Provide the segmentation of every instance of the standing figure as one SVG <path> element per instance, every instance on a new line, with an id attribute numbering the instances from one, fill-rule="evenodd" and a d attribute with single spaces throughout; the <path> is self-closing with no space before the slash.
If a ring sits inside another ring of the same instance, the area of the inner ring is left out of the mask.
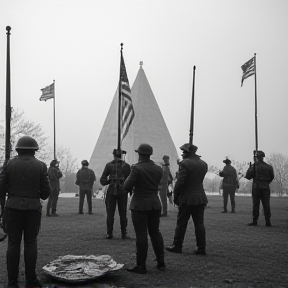
<path id="1" fill-rule="evenodd" d="M 8 192 L 8 198 L 5 206 L 4 217 L 4 229 L 8 236 L 8 243 L 6 259 L 7 260 L 8 288 L 19 288 L 18 282 L 19 266 L 21 251 L 22 236 L 24 240 L 24 256 L 25 268 L 26 288 L 38 287 L 42 287 L 41 283 L 38 281 L 36 273 L 37 251 L 37 237 L 39 232 L 41 221 L 41 211 L 42 207 L 40 199 L 44 200 L 48 198 L 50 190 L 46 164 L 34 158 L 35 153 L 39 148 L 37 143 L 32 137 L 26 136 L 22 136 L 18 141 L 16 145 L 16 150 L 19 155 L 10 160 L 1 173 L 0 180 L 0 197 L 4 193 Z"/>
<path id="2" fill-rule="evenodd" d="M 207 164 L 201 160 L 199 156 L 195 154 L 198 148 L 192 144 L 186 143 L 179 148 L 183 151 L 182 155 L 183 159 L 179 164 L 179 170 L 176 183 L 174 189 L 174 203 L 179 207 L 177 221 L 173 244 L 166 247 L 167 252 L 182 253 L 182 248 L 188 222 L 191 215 L 193 220 L 195 229 L 196 242 L 198 249 L 192 253 L 196 255 L 206 255 L 206 235 L 204 223 L 204 211 L 205 207 L 208 202 L 203 186 L 203 181 L 208 169 Z"/>
<path id="3" fill-rule="evenodd" d="M 157 263 L 157 269 L 161 271 L 165 271 L 164 252 L 164 244 L 162 236 L 159 230 L 160 217 L 161 213 L 161 203 L 158 194 L 158 189 L 163 173 L 161 167 L 155 164 L 150 158 L 153 152 L 152 147 L 148 144 L 141 144 L 137 150 L 135 150 L 139 155 L 138 163 L 132 166 L 131 172 L 124 184 L 124 188 L 129 191 L 133 190 L 133 194 L 130 205 L 132 220 L 136 236 L 136 257 L 137 265 L 126 271 L 141 274 L 147 274 L 146 263 L 148 248 L 148 239 L 147 234 L 149 234 L 154 252 L 156 256 Z"/>
<path id="4" fill-rule="evenodd" d="M 272 166 L 264 162 L 263 158 L 265 157 L 265 153 L 262 151 L 257 151 L 257 154 L 255 158 L 255 163 L 248 168 L 245 178 L 249 180 L 253 179 L 252 191 L 253 207 L 253 221 L 247 225 L 252 226 L 257 226 L 257 222 L 259 215 L 260 200 L 262 203 L 266 222 L 266 226 L 269 227 L 271 226 L 271 222 L 270 199 L 270 188 L 269 184 L 273 181 L 274 177 L 274 171 Z M 253 154 L 255 155 L 256 150 Z"/>
<path id="5" fill-rule="evenodd" d="M 230 196 L 231 206 L 231 213 L 235 213 L 235 192 L 238 187 L 239 189 L 239 184 L 236 169 L 231 165 L 231 161 L 227 158 L 222 162 L 226 164 L 226 165 L 223 170 L 219 172 L 219 176 L 224 178 L 223 179 L 222 184 L 223 194 L 223 198 L 224 204 L 222 213 L 227 213 L 227 210 L 228 196 Z"/>
<path id="6" fill-rule="evenodd" d="M 122 239 L 126 239 L 127 229 L 127 204 L 128 192 L 124 190 L 123 186 L 124 182 L 130 173 L 130 165 L 122 160 L 122 151 L 117 149 L 113 149 L 114 160 L 107 163 L 100 179 L 100 183 L 104 186 L 109 184 L 107 191 L 105 200 L 107 216 L 106 221 L 107 228 L 107 232 L 106 239 L 113 239 L 113 233 L 114 217 L 117 203 L 120 220 L 121 231 L 121 235 Z"/>
<path id="7" fill-rule="evenodd" d="M 83 214 L 83 207 L 85 196 L 86 195 L 88 207 L 88 214 L 90 215 L 94 214 L 92 212 L 92 201 L 93 187 L 95 180 L 96 182 L 96 177 L 94 171 L 88 168 L 89 164 L 87 160 L 84 160 L 80 163 L 82 164 L 82 168 L 77 172 L 76 176 L 76 180 L 75 184 L 79 186 L 79 214 Z"/>
<path id="8" fill-rule="evenodd" d="M 161 181 L 160 180 L 159 193 L 162 205 L 162 212 L 161 216 L 164 217 L 168 216 L 167 215 L 167 198 L 169 195 L 168 186 L 172 183 L 173 179 L 173 178 L 170 171 L 170 160 L 169 156 L 165 155 L 164 155 L 162 159 L 164 160 L 164 164 L 162 165 L 163 175 Z"/>
<path id="9" fill-rule="evenodd" d="M 60 190 L 60 182 L 59 180 L 63 175 L 59 168 L 59 162 L 55 159 L 51 161 L 50 166 L 48 170 L 48 173 L 50 185 L 50 195 L 47 204 L 47 209 L 46 216 L 59 216 L 56 212 L 57 208 L 57 204 Z M 50 213 L 50 209 L 52 210 L 51 215 Z"/>

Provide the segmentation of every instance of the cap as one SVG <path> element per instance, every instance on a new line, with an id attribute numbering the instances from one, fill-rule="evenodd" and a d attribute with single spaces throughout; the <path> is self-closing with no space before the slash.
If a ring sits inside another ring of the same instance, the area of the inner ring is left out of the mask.
<path id="1" fill-rule="evenodd" d="M 171 158 L 167 155 L 164 155 L 162 159 L 164 160 L 165 159 L 169 159 Z"/>
<path id="2" fill-rule="evenodd" d="M 137 152 L 139 154 L 147 155 L 151 155 L 153 154 L 153 150 L 152 146 L 151 146 L 148 144 L 144 143 L 140 145 L 137 150 L 134 151 Z"/>
<path id="3" fill-rule="evenodd" d="M 231 160 L 227 158 L 224 160 L 223 159 L 223 163 L 227 164 L 231 164 Z"/>
<path id="4" fill-rule="evenodd" d="M 264 152 L 259 150 L 257 151 L 257 155 L 256 154 L 256 149 L 255 151 L 254 149 L 253 154 L 256 155 L 256 157 L 265 157 L 265 153 Z"/>
<path id="5" fill-rule="evenodd" d="M 50 166 L 54 166 L 60 162 L 55 159 L 50 162 Z"/>
<path id="6" fill-rule="evenodd" d="M 82 162 L 81 160 L 81 165 L 85 166 L 89 166 L 89 162 L 87 160 L 83 160 Z"/>
<path id="7" fill-rule="evenodd" d="M 180 148 L 182 150 L 187 152 L 191 152 L 196 153 L 196 152 L 198 148 L 198 147 L 194 145 L 189 143 L 187 143 L 183 144 Z"/>
<path id="8" fill-rule="evenodd" d="M 113 151 L 113 155 L 117 157 L 121 158 L 122 153 L 120 149 L 114 149 Z"/>

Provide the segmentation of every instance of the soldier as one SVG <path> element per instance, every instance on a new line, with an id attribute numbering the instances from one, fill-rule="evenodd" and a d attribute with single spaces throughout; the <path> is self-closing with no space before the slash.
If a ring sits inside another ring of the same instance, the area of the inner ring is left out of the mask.
<path id="1" fill-rule="evenodd" d="M 122 160 L 122 151 L 117 149 L 113 149 L 114 160 L 107 163 L 100 179 L 100 183 L 104 186 L 109 185 L 106 196 L 105 200 L 107 216 L 106 220 L 107 228 L 107 232 L 106 239 L 113 239 L 113 233 L 114 217 L 117 203 L 120 220 L 121 232 L 121 238 L 124 239 L 126 238 L 127 230 L 127 204 L 128 192 L 124 190 L 123 185 L 125 180 L 128 176 L 130 172 L 130 165 Z"/>
<path id="2" fill-rule="evenodd" d="M 124 184 L 124 188 L 129 191 L 133 190 L 133 194 L 130 206 L 133 224 L 136 235 L 136 253 L 137 265 L 126 271 L 141 274 L 147 274 L 146 263 L 148 247 L 147 231 L 148 231 L 152 244 L 153 249 L 156 256 L 157 263 L 157 269 L 161 271 L 165 271 L 164 252 L 164 244 L 162 236 L 159 230 L 160 217 L 161 213 L 161 203 L 158 194 L 158 188 L 163 174 L 161 167 L 155 164 L 150 158 L 153 152 L 153 150 L 151 146 L 147 144 L 141 144 L 137 150 L 135 150 L 139 155 L 138 163 L 132 166 L 132 171 Z"/>
<path id="3" fill-rule="evenodd" d="M 227 158 L 222 162 L 226 164 L 226 165 L 223 170 L 219 172 L 219 176 L 224 178 L 223 179 L 222 185 L 223 193 L 223 198 L 224 204 L 222 213 L 227 213 L 227 209 L 228 197 L 230 195 L 231 206 L 232 208 L 231 213 L 235 213 L 235 192 L 238 187 L 239 189 L 239 184 L 236 169 L 231 165 L 231 161 Z"/>
<path id="4" fill-rule="evenodd" d="M 39 232 L 41 220 L 41 211 L 42 207 L 40 199 L 48 199 L 50 191 L 49 182 L 46 165 L 34 157 L 35 153 L 39 148 L 37 143 L 32 137 L 24 136 L 17 141 L 16 150 L 18 154 L 15 158 L 10 160 L 2 172 L 0 179 L 0 195 L 6 192 L 6 188 L 8 188 L 8 197 L 5 208 L 4 217 L 4 225 L 5 231 L 8 235 L 7 262 L 8 288 L 19 288 L 18 281 L 21 241 L 23 235 L 24 243 L 24 258 L 25 266 L 26 288 L 38 287 L 42 287 L 41 283 L 37 280 L 36 270 L 37 254 L 37 236 Z"/>
<path id="5" fill-rule="evenodd" d="M 82 164 L 82 168 L 77 172 L 75 184 L 79 186 L 79 214 L 83 214 L 83 207 L 85 196 L 85 194 L 87 198 L 88 210 L 88 214 L 90 215 L 94 214 L 92 212 L 92 199 L 93 187 L 95 180 L 96 182 L 96 177 L 94 171 L 88 168 L 89 164 L 87 160 L 84 160 L 80 163 Z"/>
<path id="6" fill-rule="evenodd" d="M 245 178 L 249 180 L 253 179 L 252 191 L 253 207 L 253 221 L 247 225 L 252 226 L 257 226 L 257 221 L 259 216 L 259 212 L 260 200 L 261 200 L 263 207 L 266 222 L 266 226 L 268 227 L 272 226 L 271 223 L 270 198 L 270 188 L 269 184 L 273 181 L 274 177 L 274 172 L 272 166 L 264 162 L 263 158 L 265 157 L 265 153 L 262 151 L 254 151 L 254 155 L 255 163 L 248 168 Z"/>
<path id="7" fill-rule="evenodd" d="M 196 255 L 206 255 L 206 235 L 204 223 L 204 211 L 205 207 L 208 202 L 203 186 L 203 181 L 208 169 L 208 167 L 206 163 L 200 159 L 200 156 L 196 155 L 197 147 L 191 144 L 187 143 L 179 147 L 183 151 L 182 155 L 183 159 L 179 164 L 179 171 L 174 189 L 174 202 L 179 208 L 178 212 L 176 229 L 175 231 L 173 244 L 166 247 L 167 252 L 182 253 L 182 247 L 190 215 L 192 218 L 194 223 L 196 239 L 198 249 L 192 253 Z"/>
<path id="8" fill-rule="evenodd" d="M 50 185 L 50 194 L 47 205 L 47 209 L 46 216 L 59 216 L 56 212 L 57 208 L 57 204 L 60 190 L 60 184 L 59 180 L 63 175 L 59 168 L 59 162 L 55 159 L 51 161 L 50 166 L 48 170 L 48 173 Z M 50 213 L 50 208 L 52 211 L 51 215 Z"/>
<path id="9" fill-rule="evenodd" d="M 173 179 L 173 178 L 170 171 L 170 166 L 169 157 L 170 156 L 164 155 L 162 159 L 163 159 L 164 163 L 162 166 L 163 174 L 163 176 L 160 182 L 159 191 L 159 193 L 162 205 L 162 212 L 161 217 L 166 217 L 167 215 L 167 198 L 169 195 L 168 186 L 172 183 Z"/>

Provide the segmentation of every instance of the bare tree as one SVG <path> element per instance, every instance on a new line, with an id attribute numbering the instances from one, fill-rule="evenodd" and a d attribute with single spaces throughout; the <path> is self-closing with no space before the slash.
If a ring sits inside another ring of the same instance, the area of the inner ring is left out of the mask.
<path id="1" fill-rule="evenodd" d="M 60 162 L 61 170 L 63 174 L 64 177 L 70 173 L 72 173 L 76 171 L 77 169 L 77 158 L 74 158 L 69 148 L 57 147 L 56 154 L 58 162 L 59 160 Z"/>
<path id="2" fill-rule="evenodd" d="M 270 184 L 275 188 L 273 189 L 278 190 L 279 196 L 283 196 L 283 188 L 288 185 L 288 158 L 279 153 L 275 153 L 268 157 L 266 162 L 273 166 L 275 177 L 274 181 Z"/>

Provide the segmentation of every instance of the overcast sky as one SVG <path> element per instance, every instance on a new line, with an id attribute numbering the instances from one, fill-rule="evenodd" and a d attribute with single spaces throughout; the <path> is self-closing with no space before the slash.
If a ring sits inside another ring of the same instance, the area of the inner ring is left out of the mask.
<path id="1" fill-rule="evenodd" d="M 268 156 L 272 153 L 281 153 L 287 157 L 288 137 L 287 129 L 288 117 L 288 31 L 288 0 L 196 0 L 130 0 L 115 1 L 103 0 L 0 0 L 0 102 L 2 109 L 0 118 L 6 118 L 4 113 L 6 86 L 6 26 L 11 26 L 11 104 L 13 108 L 24 112 L 27 119 L 41 124 L 52 146 L 53 142 L 53 99 L 40 103 L 41 89 L 55 81 L 56 89 L 56 135 L 57 145 L 69 148 L 76 159 L 90 159 L 118 84 L 120 56 L 120 42 L 125 43 L 123 52 L 130 84 L 134 83 L 139 67 L 139 62 L 143 61 L 143 68 L 171 135 L 177 148 L 189 140 L 193 66 L 196 65 L 195 97 L 194 142 L 199 148 L 198 152 L 209 165 L 223 165 L 222 160 L 227 156 L 238 161 L 251 161 L 255 145 L 254 106 L 255 88 L 254 75 L 247 79 L 241 88 L 242 65 L 256 54 L 258 106 L 258 148 Z"/>

